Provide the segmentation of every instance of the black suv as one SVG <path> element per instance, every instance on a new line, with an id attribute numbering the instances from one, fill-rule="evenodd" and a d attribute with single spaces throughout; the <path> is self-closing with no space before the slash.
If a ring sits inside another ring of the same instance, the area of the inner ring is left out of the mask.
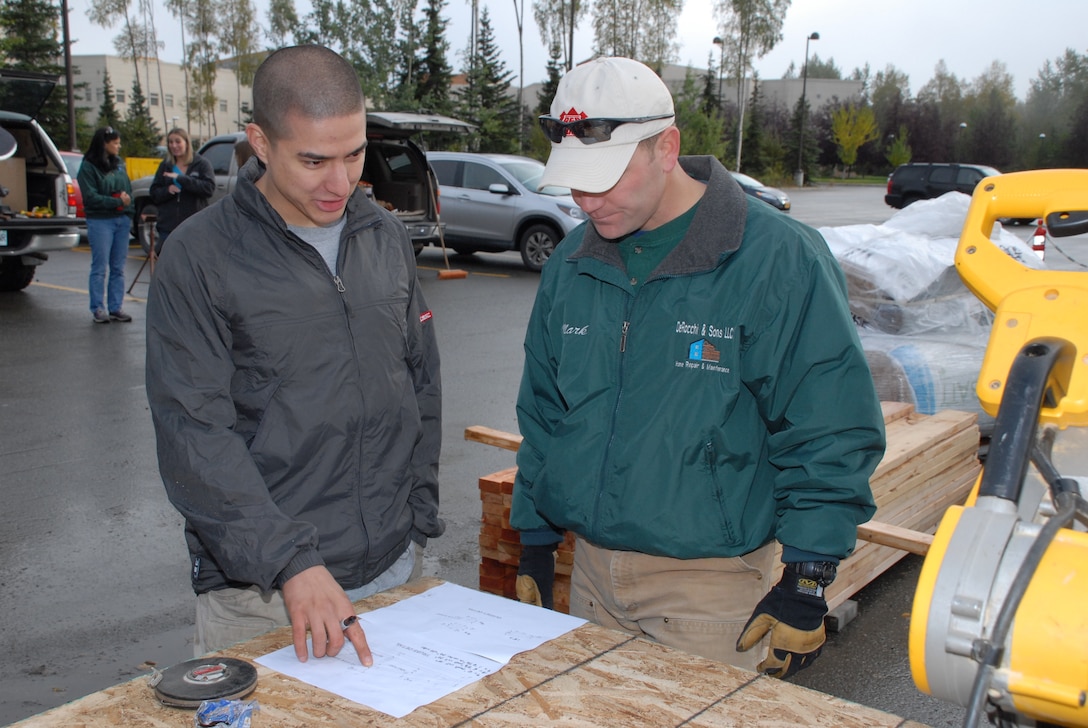
<path id="1" fill-rule="evenodd" d="M 951 191 L 958 191 L 970 195 L 979 181 L 985 177 L 1001 174 L 998 170 L 988 166 L 969 164 L 941 163 L 912 163 L 898 166 L 889 176 L 885 198 L 886 204 L 897 209 L 902 209 L 918 200 L 935 198 Z"/>

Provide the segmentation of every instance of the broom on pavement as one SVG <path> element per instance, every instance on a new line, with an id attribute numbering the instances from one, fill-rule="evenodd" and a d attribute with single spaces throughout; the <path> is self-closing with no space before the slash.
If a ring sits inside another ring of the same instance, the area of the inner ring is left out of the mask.
<path id="1" fill-rule="evenodd" d="M 448 251 L 445 244 L 444 237 L 444 225 L 442 224 L 435 192 L 437 185 L 437 181 L 435 181 L 435 185 L 431 186 L 430 194 L 432 205 L 436 212 L 436 217 L 438 221 L 438 228 L 439 238 L 442 249 L 445 266 L 445 270 L 438 270 L 438 279 L 460 279 L 467 278 L 467 271 L 459 269 L 451 269 L 448 258 Z"/>

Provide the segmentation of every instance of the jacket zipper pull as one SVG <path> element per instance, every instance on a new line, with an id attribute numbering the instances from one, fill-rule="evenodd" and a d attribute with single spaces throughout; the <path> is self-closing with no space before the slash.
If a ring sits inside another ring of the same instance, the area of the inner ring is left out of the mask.
<path id="1" fill-rule="evenodd" d="M 346 290 L 339 275 L 334 275 L 333 278 L 336 284 L 338 292 L 344 293 Z"/>
<path id="2" fill-rule="evenodd" d="M 621 343 L 621 353 L 625 353 L 627 334 L 630 325 L 630 321 L 624 321 L 622 326 Z"/>

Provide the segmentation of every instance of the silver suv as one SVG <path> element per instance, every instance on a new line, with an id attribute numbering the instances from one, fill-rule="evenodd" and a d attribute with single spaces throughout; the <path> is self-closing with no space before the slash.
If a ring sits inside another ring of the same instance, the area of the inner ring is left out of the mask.
<path id="1" fill-rule="evenodd" d="M 537 192 L 536 186 L 543 173 L 544 164 L 534 159 L 513 155 L 448 152 L 428 152 L 427 157 L 438 178 L 441 192 L 441 218 L 444 224 L 446 244 L 460 254 L 519 250 L 524 266 L 532 271 L 539 271 L 562 238 L 587 218 L 573 200 L 567 188 L 549 186 Z"/>

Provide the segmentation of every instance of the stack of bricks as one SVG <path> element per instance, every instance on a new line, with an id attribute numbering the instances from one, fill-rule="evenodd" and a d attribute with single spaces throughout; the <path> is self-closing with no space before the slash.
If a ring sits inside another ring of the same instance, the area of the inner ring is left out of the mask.
<path id="1" fill-rule="evenodd" d="M 479 485 L 482 508 L 482 519 L 479 539 L 480 549 L 479 581 L 481 590 L 516 600 L 515 586 L 521 547 L 519 533 L 510 527 L 509 520 L 513 486 L 516 468 L 510 468 L 479 478 Z M 569 588 L 574 549 L 573 535 L 568 532 L 564 541 L 558 545 L 554 595 L 555 609 L 564 613 L 569 613 Z"/>

